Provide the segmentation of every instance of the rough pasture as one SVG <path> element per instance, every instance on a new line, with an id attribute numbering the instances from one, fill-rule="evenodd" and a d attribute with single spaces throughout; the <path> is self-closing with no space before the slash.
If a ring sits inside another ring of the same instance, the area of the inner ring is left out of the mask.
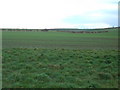
<path id="1" fill-rule="evenodd" d="M 3 49 L 3 62 L 2 60 L 3 66 L 3 88 L 117 88 L 118 86 L 118 65 L 117 67 L 118 59 L 117 50 L 80 50 L 60 49 L 50 49 L 30 48 L 32 49 L 24 48 L 14 48 L 10 49 Z"/>

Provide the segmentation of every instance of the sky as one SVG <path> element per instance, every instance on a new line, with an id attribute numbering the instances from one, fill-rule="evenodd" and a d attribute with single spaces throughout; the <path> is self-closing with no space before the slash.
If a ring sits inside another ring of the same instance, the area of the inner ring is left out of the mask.
<path id="1" fill-rule="evenodd" d="M 119 0 L 0 0 L 0 28 L 29 28 L 34 29 L 53 28 L 78 28 L 82 29 L 87 28 L 104 28 L 109 27 L 118 26 L 118 4 Z"/>

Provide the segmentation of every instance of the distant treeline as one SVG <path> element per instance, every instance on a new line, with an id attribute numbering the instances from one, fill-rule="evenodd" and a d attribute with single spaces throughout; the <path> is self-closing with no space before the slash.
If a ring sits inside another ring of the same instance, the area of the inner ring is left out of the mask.
<path id="1" fill-rule="evenodd" d="M 96 30 L 100 30 L 113 29 L 120 29 L 120 27 L 112 27 L 108 28 L 103 28 L 89 29 L 84 29 L 70 28 L 61 28 L 47 29 L 17 29 L 19 28 L 15 29 L 16 28 L 12 29 L 14 28 L 1 28 L 0 30 L 5 31 L 88 31 L 92 30 L 92 31 Z"/>
<path id="2" fill-rule="evenodd" d="M 4 31 L 4 30 L 8 30 L 9 32 L 9 30 L 14 31 L 40 31 L 45 29 L 16 29 L 8 28 L 2 28 L 4 29 L 0 29 Z"/>

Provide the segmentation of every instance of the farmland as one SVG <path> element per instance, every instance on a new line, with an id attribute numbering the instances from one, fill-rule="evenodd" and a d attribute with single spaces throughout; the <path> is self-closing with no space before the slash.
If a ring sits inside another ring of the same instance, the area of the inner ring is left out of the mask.
<path id="1" fill-rule="evenodd" d="M 58 32 L 54 31 L 42 32 L 23 32 L 25 31 L 17 32 L 10 32 L 6 31 L 2 32 L 2 42 L 3 46 L 2 53 L 2 64 L 3 76 L 2 78 L 3 88 L 117 88 L 118 86 L 118 31 L 117 29 L 113 29 L 108 32 L 100 33 L 93 33 L 95 34 L 89 33 L 78 33 Z"/>
<path id="2" fill-rule="evenodd" d="M 115 30 L 113 29 L 106 33 L 93 33 L 95 34 L 89 33 L 85 33 L 81 34 L 77 33 L 59 32 L 50 31 L 48 32 L 17 32 L 4 32 L 2 33 L 3 37 L 3 48 L 12 48 L 16 47 L 27 48 L 58 48 L 77 49 L 116 49 L 119 47 L 117 45 L 118 41 L 118 35 L 117 30 Z"/>

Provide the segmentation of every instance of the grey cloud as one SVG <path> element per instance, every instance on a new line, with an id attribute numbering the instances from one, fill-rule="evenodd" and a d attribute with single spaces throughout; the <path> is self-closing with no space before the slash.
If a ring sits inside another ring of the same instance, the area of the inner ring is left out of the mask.
<path id="1" fill-rule="evenodd" d="M 104 23 L 108 24 L 112 26 L 118 26 L 118 10 L 105 10 L 103 11 L 104 10 L 100 11 L 89 12 L 83 15 L 77 15 L 65 18 L 64 21 L 64 22 L 74 24 L 80 24 L 95 23 Z M 101 17 L 96 17 L 98 16 L 94 17 L 96 16 L 91 16 L 91 14 L 98 14 L 96 13 L 100 13 L 104 15 Z"/>

